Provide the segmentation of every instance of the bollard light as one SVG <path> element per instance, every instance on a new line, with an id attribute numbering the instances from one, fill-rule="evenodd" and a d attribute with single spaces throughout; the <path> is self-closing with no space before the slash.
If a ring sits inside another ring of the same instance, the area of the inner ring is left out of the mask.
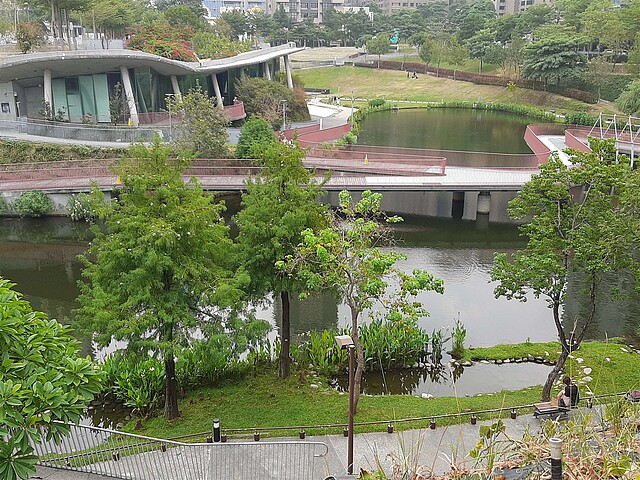
<path id="1" fill-rule="evenodd" d="M 549 439 L 550 445 L 551 469 L 551 480 L 562 480 L 562 444 L 563 442 L 561 438 L 554 438 Z"/>
<path id="2" fill-rule="evenodd" d="M 258 442 L 260 439 L 260 433 L 256 431 L 255 433 L 254 431 L 254 441 Z"/>
<path id="3" fill-rule="evenodd" d="M 206 439 L 206 443 L 213 443 L 213 438 L 211 436 L 207 436 Z"/>
<path id="4" fill-rule="evenodd" d="M 217 443 L 220 442 L 221 438 L 220 419 L 218 418 L 214 418 L 213 421 L 213 441 Z"/>
<path id="5" fill-rule="evenodd" d="M 476 425 L 477 421 L 477 419 L 476 415 L 471 415 L 470 420 L 471 425 Z"/>
<path id="6" fill-rule="evenodd" d="M 512 409 L 511 414 L 511 419 L 516 419 L 517 417 L 517 413 L 515 409 Z"/>
<path id="7" fill-rule="evenodd" d="M 436 428 L 436 421 L 435 419 L 431 419 L 430 424 L 430 429 L 435 430 Z"/>
<path id="8" fill-rule="evenodd" d="M 226 443 L 227 441 L 227 434 L 221 434 L 221 441 L 222 443 Z"/>
<path id="9" fill-rule="evenodd" d="M 301 439 L 305 439 L 306 433 L 304 429 L 301 429 L 299 432 L 299 438 Z"/>
<path id="10" fill-rule="evenodd" d="M 387 427 L 387 433 L 392 434 L 394 431 L 394 426 L 392 424 L 388 424 Z"/>

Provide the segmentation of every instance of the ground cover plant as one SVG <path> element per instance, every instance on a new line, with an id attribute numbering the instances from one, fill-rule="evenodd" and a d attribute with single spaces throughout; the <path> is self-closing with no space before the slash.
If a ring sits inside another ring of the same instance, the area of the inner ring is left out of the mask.
<path id="1" fill-rule="evenodd" d="M 306 365 L 294 364 L 289 379 L 278 379 L 276 364 L 252 360 L 251 365 L 231 378 L 218 380 L 215 386 L 189 389 L 181 403 L 181 417 L 168 422 L 160 416 L 142 420 L 142 432 L 146 435 L 167 438 L 210 431 L 212 417 L 219 417 L 222 421 L 223 429 L 252 428 L 284 426 L 344 424 L 347 420 L 347 397 L 334 390 L 329 384 L 329 378 Z M 509 416 L 511 406 L 531 405 L 539 400 L 543 386 L 534 386 L 515 391 L 506 391 L 467 397 L 445 397 L 425 399 L 409 395 L 361 395 L 356 422 L 380 421 L 379 425 L 358 426 L 358 432 L 385 430 L 388 421 L 394 421 L 395 429 L 426 428 L 431 417 L 452 413 L 460 414 L 459 418 L 437 419 L 438 425 L 468 421 L 469 412 L 489 409 L 504 408 L 503 418 Z M 640 354 L 628 345 L 614 341 L 604 342 L 585 342 L 568 360 L 564 370 L 579 382 L 582 397 L 622 392 L 640 388 L 640 372 L 637 368 Z M 465 350 L 465 359 L 498 359 L 533 356 L 557 356 L 561 348 L 557 342 L 543 343 L 526 343 Z M 310 434 L 341 433 L 342 427 L 307 429 Z M 298 428 L 289 430 L 266 432 L 266 436 L 298 435 Z M 401 418 L 425 418 L 419 421 L 395 422 Z M 523 409 L 518 414 L 531 414 L 533 407 Z M 127 429 L 134 429 L 135 420 L 127 424 Z M 464 374 L 473 375 L 473 366 Z"/>

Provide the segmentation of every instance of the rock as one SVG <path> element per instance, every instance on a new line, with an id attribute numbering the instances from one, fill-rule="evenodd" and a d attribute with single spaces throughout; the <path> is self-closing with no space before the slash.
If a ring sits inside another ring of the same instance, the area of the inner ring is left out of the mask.
<path id="1" fill-rule="evenodd" d="M 487 364 L 491 363 L 490 362 L 486 360 L 481 360 L 480 363 Z"/>
<path id="2" fill-rule="evenodd" d="M 433 398 L 433 395 L 428 393 L 422 393 L 420 398 L 427 399 Z"/>
<path id="3" fill-rule="evenodd" d="M 500 365 L 504 363 L 503 360 L 499 359 L 498 359 L 494 362 L 498 365 Z"/>
<path id="4" fill-rule="evenodd" d="M 505 358 L 504 363 L 511 363 L 511 359 L 506 359 Z"/>
<path id="5" fill-rule="evenodd" d="M 313 383 L 308 386 L 311 386 L 309 387 L 313 389 L 317 389 L 320 387 L 316 384 L 313 384 Z"/>
<path id="6" fill-rule="evenodd" d="M 461 364 L 466 367 L 469 367 L 473 365 L 473 362 L 469 361 L 465 361 L 465 362 Z"/>

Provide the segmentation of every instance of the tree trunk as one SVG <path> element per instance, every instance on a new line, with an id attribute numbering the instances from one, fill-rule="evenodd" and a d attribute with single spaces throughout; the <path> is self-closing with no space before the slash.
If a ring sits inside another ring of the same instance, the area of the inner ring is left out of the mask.
<path id="1" fill-rule="evenodd" d="M 555 381 L 556 381 L 563 369 L 569 354 L 569 351 L 563 347 L 558 359 L 555 365 L 549 374 L 543 388 L 542 395 L 542 401 L 549 401 L 551 397 L 551 390 Z"/>
<path id="2" fill-rule="evenodd" d="M 282 306 L 282 322 L 280 336 L 281 344 L 279 360 L 279 369 L 278 373 L 280 378 L 287 378 L 290 374 L 290 365 L 291 361 L 290 356 L 290 299 L 288 291 L 282 291 L 280 294 Z"/>
<path id="3" fill-rule="evenodd" d="M 165 366 L 165 405 L 164 409 L 165 413 L 165 417 L 168 421 L 174 419 L 180 416 L 178 408 L 177 389 L 177 384 L 175 364 L 173 353 L 165 354 L 164 364 Z"/>
<path id="4" fill-rule="evenodd" d="M 364 360 L 363 347 L 358 334 L 358 317 L 359 313 L 355 307 L 350 307 L 352 320 L 352 330 L 351 334 L 356 350 L 356 368 L 354 376 L 354 415 L 357 411 L 357 405 L 359 400 L 361 387 L 361 380 L 364 367 Z"/>

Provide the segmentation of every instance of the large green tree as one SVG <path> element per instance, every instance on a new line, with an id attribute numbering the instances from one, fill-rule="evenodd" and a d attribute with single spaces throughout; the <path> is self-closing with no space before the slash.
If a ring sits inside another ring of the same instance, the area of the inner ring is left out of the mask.
<path id="1" fill-rule="evenodd" d="M 322 185 L 303 165 L 304 151 L 294 144 L 269 142 L 256 145 L 253 150 L 262 168 L 260 174 L 247 180 L 247 192 L 242 197 L 242 209 L 235 218 L 239 228 L 238 241 L 244 254 L 244 264 L 251 277 L 251 290 L 258 299 L 270 293 L 281 296 L 282 312 L 280 338 L 281 342 L 279 368 L 279 375 L 284 379 L 290 374 L 290 293 L 302 290 L 297 279 L 284 274 L 282 270 L 276 268 L 276 262 L 293 253 L 295 248 L 302 240 L 302 232 L 309 228 L 316 229 L 326 225 L 326 207 L 318 202 Z"/>
<path id="2" fill-rule="evenodd" d="M 616 101 L 616 106 L 622 111 L 627 114 L 635 116 L 640 115 L 640 80 L 634 80 L 621 94 Z"/>
<path id="3" fill-rule="evenodd" d="M 419 302 L 410 301 L 411 297 L 423 291 L 444 292 L 443 281 L 424 271 L 415 269 L 410 275 L 396 267 L 396 262 L 407 258 L 398 252 L 380 248 L 389 238 L 383 224 L 402 220 L 398 217 L 388 217 L 380 210 L 383 195 L 369 191 L 363 191 L 361 200 L 354 204 L 350 192 L 342 191 L 339 196 L 339 206 L 328 227 L 317 231 L 307 230 L 302 233 L 302 241 L 291 256 L 278 263 L 278 267 L 288 272 L 298 280 L 304 288 L 303 293 L 320 290 L 330 290 L 349 306 L 351 317 L 351 334 L 357 353 L 357 363 L 354 386 L 355 401 L 356 405 L 360 395 L 361 378 L 365 363 L 363 348 L 359 335 L 359 320 L 364 311 L 378 303 L 395 318 L 406 316 L 413 318 L 429 315 Z"/>
<path id="4" fill-rule="evenodd" d="M 540 38 L 523 47 L 523 60 L 522 73 L 524 77 L 534 80 L 542 80 L 545 84 L 554 83 L 558 85 L 563 81 L 569 81 L 573 78 L 577 78 L 581 73 L 584 66 L 584 59 L 578 52 L 578 47 L 585 42 L 585 38 L 564 28 L 544 28 L 538 30 Z"/>
<path id="5" fill-rule="evenodd" d="M 559 375 L 569 355 L 578 348 L 599 307 L 603 274 L 633 267 L 633 254 L 640 240 L 638 233 L 619 228 L 621 215 L 619 197 L 627 195 L 632 172 L 627 157 L 616 157 L 612 141 L 591 140 L 592 153 L 572 152 L 571 165 L 566 165 L 555 154 L 540 169 L 540 173 L 527 182 L 509 206 L 509 213 L 512 218 L 526 222 L 519 228 L 528 241 L 526 247 L 513 254 L 496 254 L 491 276 L 492 280 L 499 282 L 494 291 L 496 296 L 526 301 L 526 294 L 547 298 L 562 349 L 559 356 L 543 387 L 542 400 L 549 400 L 553 383 Z M 578 319 L 561 317 L 569 283 L 579 280 L 587 287 L 581 292 L 588 306 Z"/>
<path id="6" fill-rule="evenodd" d="M 242 277 L 234 268 L 234 250 L 228 229 L 220 216 L 223 206 L 204 193 L 195 178 L 185 184 L 182 177 L 188 162 L 184 157 L 168 160 L 169 147 L 163 147 L 157 138 L 151 146 L 137 145 L 131 148 L 129 161 L 123 162 L 115 169 L 123 184 L 117 201 L 106 206 L 100 213 L 106 227 L 105 231 L 96 230 L 96 236 L 83 260 L 84 268 L 80 288 L 78 320 L 88 332 L 95 332 L 95 340 L 101 345 L 107 345 L 112 339 L 127 340 L 129 349 L 143 353 L 152 352 L 164 361 L 166 382 L 164 411 L 167 420 L 179 416 L 175 361 L 177 351 L 191 342 L 196 329 L 227 329 L 233 316 L 233 308 L 242 297 Z"/>
<path id="7" fill-rule="evenodd" d="M 68 423 L 77 423 L 89 403 L 99 391 L 103 374 L 90 359 L 79 357 L 79 344 L 70 334 L 69 328 L 47 318 L 46 314 L 32 310 L 31 305 L 13 288 L 14 284 L 0 277 L 0 394 L 0 478 L 7 480 L 26 477 L 35 471 L 34 465 L 38 458 L 33 453 L 32 443 L 40 443 L 44 438 L 58 440 L 69 432 Z M 53 421 L 65 422 L 60 424 Z"/>
<path id="8" fill-rule="evenodd" d="M 382 33 L 377 35 L 367 42 L 366 45 L 367 53 L 371 54 L 378 55 L 378 69 L 381 55 L 389 52 L 390 41 L 389 40 L 389 34 Z"/>

